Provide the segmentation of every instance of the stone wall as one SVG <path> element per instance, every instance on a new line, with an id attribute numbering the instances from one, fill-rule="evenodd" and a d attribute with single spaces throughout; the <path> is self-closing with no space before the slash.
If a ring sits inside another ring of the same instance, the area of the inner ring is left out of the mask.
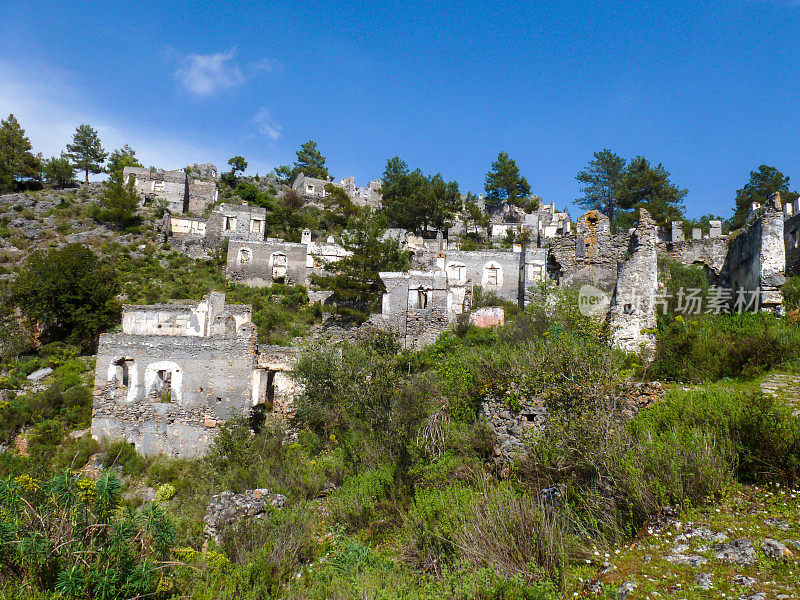
<path id="1" fill-rule="evenodd" d="M 643 330 L 656 328 L 655 296 L 658 287 L 656 250 L 657 244 L 657 231 L 655 223 L 646 210 L 640 208 L 638 224 L 629 241 L 628 259 L 619 266 L 616 287 L 610 310 L 610 322 L 612 330 L 612 342 L 615 347 L 637 353 L 643 348 L 652 349 L 654 342 L 654 335 Z"/>
<path id="2" fill-rule="evenodd" d="M 134 187 L 143 200 L 143 204 L 150 204 L 157 200 L 166 200 L 168 210 L 172 213 L 182 213 L 188 210 L 188 182 L 186 174 L 183 170 L 166 171 L 161 169 L 154 169 L 134 167 L 123 167 L 123 177 L 126 183 L 133 181 Z"/>
<path id="3" fill-rule="evenodd" d="M 751 212 L 743 228 L 731 236 L 728 260 L 730 280 L 735 302 L 741 293 L 750 294 L 757 300 L 758 308 L 779 311 L 783 310 L 783 297 L 781 286 L 785 283 L 786 253 L 784 235 L 784 218 L 779 194 L 776 193 L 765 205 Z"/>
<path id="4" fill-rule="evenodd" d="M 283 417 L 291 417 L 294 413 L 294 401 L 302 392 L 302 388 L 292 376 L 291 373 L 299 355 L 299 348 L 268 345 L 259 345 L 256 360 L 257 370 L 255 374 L 253 405 L 264 404 L 265 412 L 279 415 Z"/>
<path id="5" fill-rule="evenodd" d="M 247 205 L 221 204 L 210 216 L 207 223 L 207 235 L 218 239 L 225 238 L 232 240 L 263 241 L 265 237 L 265 231 L 266 209 L 259 207 Z"/>
<path id="6" fill-rule="evenodd" d="M 214 204 L 218 199 L 218 188 L 215 180 L 211 179 L 188 179 L 188 212 L 194 215 L 202 215 L 208 207 Z"/>
<path id="7" fill-rule="evenodd" d="M 709 237 L 700 239 L 693 239 L 675 242 L 663 242 L 658 245 L 659 253 L 667 256 L 685 265 L 705 265 L 711 283 L 718 285 L 726 285 L 727 271 L 727 260 L 729 249 L 729 241 L 727 237 Z"/>
<path id="8" fill-rule="evenodd" d="M 444 269 L 450 286 L 455 287 L 463 286 L 470 280 L 475 287 L 480 286 L 483 292 L 490 292 L 502 299 L 513 302 L 520 302 L 520 282 L 523 277 L 521 271 L 524 266 L 524 256 L 522 252 L 492 249 L 471 251 L 449 250 L 444 253 L 437 266 Z"/>
<path id="9" fill-rule="evenodd" d="M 354 177 L 342 179 L 338 182 L 323 180 L 306 176 L 300 172 L 292 183 L 292 189 L 302 196 L 306 201 L 314 203 L 321 203 L 326 195 L 325 188 L 329 184 L 343 189 L 353 203 L 357 206 L 367 206 L 377 209 L 382 205 L 381 183 L 379 179 L 370 181 L 366 187 L 356 186 Z"/>
<path id="10" fill-rule="evenodd" d="M 591 210 L 577 219 L 575 233 L 555 239 L 549 247 L 546 268 L 547 276 L 562 288 L 579 288 L 584 285 L 593 285 L 610 296 L 616 287 L 618 263 L 624 259 L 628 240 L 626 235 L 612 236 L 609 219 L 599 211 Z"/>
<path id="11" fill-rule="evenodd" d="M 382 328 L 397 332 L 402 339 L 404 347 L 419 347 L 433 342 L 450 324 L 448 311 L 449 295 L 446 275 L 440 271 L 411 271 L 403 273 L 388 272 L 379 274 L 386 288 L 382 303 L 382 313 L 379 319 L 374 319 L 373 323 Z"/>
<path id="12" fill-rule="evenodd" d="M 198 171 L 192 171 L 198 176 L 191 176 L 182 169 L 168 171 L 160 169 L 133 167 L 125 167 L 123 171 L 123 177 L 126 182 L 133 181 L 136 191 L 142 198 L 144 204 L 149 204 L 158 200 L 166 201 L 169 212 L 173 214 L 190 213 L 200 215 L 212 204 L 218 199 L 218 193 L 215 176 L 209 177 L 202 177 L 211 173 L 216 173 L 216 167 L 207 163 L 198 167 Z"/>
<path id="13" fill-rule="evenodd" d="M 125 439 L 134 444 L 139 452 L 148 455 L 162 453 L 170 456 L 191 457 L 203 454 L 215 436 L 217 426 L 236 413 L 247 415 L 252 404 L 256 333 L 253 324 L 244 324 L 234 338 L 104 334 L 100 338 L 96 368 L 92 433 L 95 438 Z"/>
<path id="14" fill-rule="evenodd" d="M 278 241 L 246 241 L 230 240 L 228 247 L 226 273 L 228 278 L 255 287 L 264 287 L 276 282 L 291 284 L 307 285 L 307 244 Z"/>
<path id="15" fill-rule="evenodd" d="M 134 444 L 139 452 L 148 455 L 162 453 L 170 456 L 191 457 L 202 455 L 213 440 L 218 426 L 237 414 L 249 417 L 256 406 L 260 414 L 272 413 L 284 418 L 293 414 L 295 397 L 302 391 L 290 375 L 298 354 L 297 348 L 257 345 L 257 330 L 251 319 L 252 307 L 242 305 L 225 305 L 225 295 L 213 291 L 198 304 L 137 306 L 125 305 L 122 332 L 101 335 L 96 363 L 92 431 L 95 438 L 124 439 Z"/>

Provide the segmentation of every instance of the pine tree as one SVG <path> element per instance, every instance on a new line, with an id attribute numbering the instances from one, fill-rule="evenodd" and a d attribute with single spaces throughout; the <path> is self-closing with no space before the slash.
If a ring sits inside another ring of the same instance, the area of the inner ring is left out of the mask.
<path id="1" fill-rule="evenodd" d="M 118 172 L 122 174 L 125 167 L 141 167 L 143 166 L 136 157 L 135 152 L 128 144 L 119 149 L 114 150 L 110 155 L 108 159 L 107 171 L 110 173 Z"/>
<path id="2" fill-rule="evenodd" d="M 231 171 L 234 175 L 238 172 L 243 173 L 247 167 L 247 163 L 242 156 L 234 156 L 228 160 L 228 163 L 231 167 Z"/>
<path id="3" fill-rule="evenodd" d="M 14 115 L 10 114 L 7 119 L 0 121 L 0 191 L 12 191 L 19 188 L 23 184 L 33 182 L 39 182 L 41 178 L 41 160 L 31 152 L 32 146 L 24 131 Z"/>
<path id="4" fill-rule="evenodd" d="M 136 214 L 139 204 L 139 197 L 136 191 L 132 180 L 126 184 L 123 180 L 123 175 L 121 171 L 114 171 L 104 185 L 103 192 L 93 209 L 92 217 L 99 222 L 110 224 L 118 228 L 124 229 L 140 223 L 140 217 Z"/>
<path id="5" fill-rule="evenodd" d="M 88 183 L 88 179 L 89 173 L 98 174 L 103 172 L 102 166 L 109 154 L 102 147 L 97 131 L 87 124 L 81 124 L 76 130 L 72 143 L 67 145 L 68 154 L 74 165 L 77 170 L 85 172 L 85 182 Z"/>
<path id="6" fill-rule="evenodd" d="M 626 163 L 624 159 L 607 149 L 594 153 L 594 159 L 589 162 L 586 169 L 579 172 L 576 176 L 576 180 L 587 185 L 582 189 L 583 197 L 576 200 L 577 204 L 583 208 L 589 210 L 593 209 L 601 212 L 613 220 L 617 208 L 620 184 L 624 175 Z"/>
<path id="7" fill-rule="evenodd" d="M 290 180 L 293 181 L 301 171 L 305 176 L 318 179 L 329 180 L 330 176 L 325 164 L 326 159 L 317 148 L 317 141 L 309 140 L 301 145 L 300 149 L 296 152 L 297 156 L 297 160 L 292 169 Z"/>
<path id="8" fill-rule="evenodd" d="M 664 225 L 683 218 L 684 208 L 681 202 L 689 191 L 675 185 L 670 180 L 670 174 L 660 163 L 653 168 L 648 160 L 642 156 L 636 156 L 630 162 L 619 183 L 618 208 L 630 211 L 626 216 L 630 218 L 634 212 L 640 208 L 645 208 L 659 225 Z"/>
<path id="9" fill-rule="evenodd" d="M 384 217 L 379 213 L 369 212 L 355 216 L 342 233 L 341 245 L 352 254 L 328 266 L 330 273 L 323 275 L 312 275 L 312 282 L 319 288 L 333 291 L 333 300 L 339 314 L 348 319 L 359 321 L 366 320 L 370 312 L 378 309 L 382 294 L 385 290 L 379 275 L 380 271 L 400 271 L 408 268 L 408 254 L 400 249 L 394 240 L 382 239 L 387 224 Z"/>
<path id="10" fill-rule="evenodd" d="M 748 183 L 741 189 L 737 190 L 735 202 L 736 206 L 734 215 L 731 220 L 731 229 L 737 229 L 743 226 L 749 213 L 752 203 L 756 202 L 763 205 L 776 192 L 780 192 L 783 201 L 790 202 L 798 197 L 797 192 L 789 191 L 789 177 L 785 176 L 774 167 L 766 165 L 760 165 L 757 171 L 751 171 Z"/>
<path id="11" fill-rule="evenodd" d="M 388 160 L 382 179 L 382 202 L 391 226 L 424 233 L 429 225 L 441 230 L 461 204 L 457 182 L 446 182 L 440 173 L 427 178 L 419 168 L 409 173 L 408 165 L 397 156 Z"/>
<path id="12" fill-rule="evenodd" d="M 525 201 L 530 194 L 531 188 L 525 177 L 521 176 L 519 168 L 514 160 L 505 152 L 500 152 L 497 161 L 493 162 L 490 169 L 485 178 L 486 204 L 489 209 L 499 209 L 504 202 L 510 205 L 521 206 L 527 203 Z"/>

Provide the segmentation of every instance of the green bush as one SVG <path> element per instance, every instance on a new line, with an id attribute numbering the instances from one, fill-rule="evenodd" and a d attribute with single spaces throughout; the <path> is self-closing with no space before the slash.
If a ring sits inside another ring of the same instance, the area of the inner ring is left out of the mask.
<path id="1" fill-rule="evenodd" d="M 394 466 L 388 463 L 354 475 L 346 479 L 340 488 L 331 494 L 328 504 L 331 515 L 335 522 L 347 525 L 353 529 L 358 529 L 368 526 L 377 515 L 379 503 L 383 500 L 391 488 L 394 481 Z"/>
<path id="2" fill-rule="evenodd" d="M 800 276 L 786 277 L 786 281 L 782 289 L 783 291 L 785 307 L 789 311 L 797 310 L 800 306 Z"/>
<path id="3" fill-rule="evenodd" d="M 781 400 L 754 390 L 719 383 L 701 389 L 684 391 L 677 390 L 669 393 L 665 400 L 640 413 L 630 425 L 638 436 L 651 436 L 657 432 L 676 427 L 707 431 L 720 441 L 727 441 L 736 457 L 736 474 L 741 480 L 761 482 L 779 480 L 795 485 L 800 482 L 800 419 L 793 414 L 794 409 Z"/>
<path id="4" fill-rule="evenodd" d="M 42 483 L 26 476 L 0 481 L 0 524 L 3 534 L 3 542 L 0 546 L 0 563 L 3 573 L 13 573 L 16 579 L 37 590 L 58 592 L 59 597 L 117 599 L 154 594 L 166 565 L 160 564 L 169 554 L 175 535 L 173 526 L 154 504 L 138 510 L 118 511 L 121 483 L 108 471 L 96 482 L 66 472 Z"/>
<path id="5" fill-rule="evenodd" d="M 140 476 L 144 471 L 147 464 L 147 459 L 136 451 L 134 444 L 130 443 L 125 440 L 120 440 L 112 443 L 106 448 L 102 466 L 106 468 L 119 467 L 126 475 Z"/>
<path id="6" fill-rule="evenodd" d="M 454 539 L 459 517 L 477 497 L 477 492 L 471 488 L 461 485 L 454 485 L 443 490 L 418 489 L 412 503 L 403 520 L 402 535 L 403 544 L 402 555 L 405 561 L 414 567 L 427 572 L 440 573 L 443 565 L 454 562 L 457 548 Z"/>
<path id="7" fill-rule="evenodd" d="M 552 415 L 542 436 L 534 439 L 520 465 L 520 473 L 524 481 L 536 489 L 558 486 L 565 491 L 576 518 L 572 533 L 610 542 L 627 539 L 664 506 L 675 504 L 702 504 L 727 487 L 732 481 L 735 452 L 727 436 L 708 425 L 691 420 L 666 419 L 653 426 L 646 409 L 625 427 L 620 422 L 614 399 L 609 398 L 602 404 L 566 415 Z"/>
<path id="8" fill-rule="evenodd" d="M 656 340 L 655 360 L 646 370 L 647 376 L 654 379 L 688 382 L 714 381 L 723 378 L 751 378 L 779 365 L 798 361 L 797 349 L 800 345 L 800 324 L 765 313 L 745 313 L 729 315 L 697 315 L 685 320 L 680 314 L 676 318 L 660 317 Z"/>

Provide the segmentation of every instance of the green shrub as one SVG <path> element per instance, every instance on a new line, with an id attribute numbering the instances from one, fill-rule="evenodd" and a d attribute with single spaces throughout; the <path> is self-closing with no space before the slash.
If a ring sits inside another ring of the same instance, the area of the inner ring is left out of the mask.
<path id="1" fill-rule="evenodd" d="M 354 475 L 346 479 L 340 488 L 331 494 L 328 504 L 331 515 L 335 522 L 344 524 L 353 529 L 357 529 L 368 526 L 377 514 L 379 504 L 390 490 L 394 481 L 394 466 L 387 463 L 375 468 Z"/>
<path id="2" fill-rule="evenodd" d="M 793 414 L 794 409 L 782 400 L 762 394 L 758 391 L 734 387 L 721 383 L 695 390 L 670 392 L 665 399 L 639 414 L 630 426 L 639 436 L 649 436 L 669 428 L 680 427 L 708 431 L 718 440 L 727 440 L 736 456 L 736 474 L 741 480 L 760 482 L 778 480 L 794 485 L 800 482 L 800 419 Z"/>
<path id="3" fill-rule="evenodd" d="M 160 564 L 168 555 L 175 535 L 173 526 L 154 504 L 138 510 L 118 511 L 121 485 L 112 472 L 106 472 L 97 482 L 72 475 L 68 471 L 43 483 L 26 476 L 0 481 L 0 526 L 3 532 L 3 543 L 0 547 L 0 562 L 4 573 L 13 573 L 16 579 L 37 590 L 57 592 L 60 597 L 81 598 L 123 599 L 141 595 L 154 595 L 163 571 L 169 566 Z"/>
<path id="4" fill-rule="evenodd" d="M 175 487 L 168 483 L 159 486 L 155 494 L 155 500 L 159 502 L 165 502 L 170 500 L 174 496 L 176 492 Z"/>
<path id="5" fill-rule="evenodd" d="M 800 276 L 786 277 L 786 281 L 782 289 L 784 297 L 785 308 L 789 311 L 793 311 L 800 308 Z"/>
<path id="6" fill-rule="evenodd" d="M 647 370 L 647 376 L 654 379 L 688 382 L 714 381 L 723 378 L 751 378 L 772 368 L 790 361 L 797 361 L 797 348 L 800 344 L 800 324 L 765 313 L 744 313 L 729 315 L 697 315 L 688 320 L 679 315 L 673 319 L 669 317 L 660 317 L 656 340 L 655 360 Z"/>
<path id="7" fill-rule="evenodd" d="M 520 474 L 535 490 L 557 485 L 565 491 L 576 520 L 573 526 L 574 533 L 612 542 L 623 540 L 635 534 L 641 526 L 665 505 L 680 504 L 702 504 L 727 487 L 732 481 L 735 452 L 727 436 L 709 425 L 690 419 L 665 419 L 656 426 L 649 419 L 648 410 L 642 411 L 627 427 L 621 424 L 612 398 L 602 404 L 566 415 L 552 415 L 542 436 L 534 439 L 520 465 Z"/>
<path id="8" fill-rule="evenodd" d="M 136 451 L 134 444 L 130 443 L 125 440 L 120 440 L 110 444 L 105 451 L 106 456 L 103 461 L 103 466 L 106 468 L 119 467 L 125 474 L 137 476 L 141 475 L 145 470 L 147 463 L 147 459 Z"/>
<path id="9" fill-rule="evenodd" d="M 474 489 L 460 485 L 454 485 L 443 490 L 431 490 L 425 489 L 417 490 L 412 504 L 403 519 L 402 536 L 403 543 L 402 554 L 405 561 L 414 567 L 429 572 L 440 573 L 443 565 L 454 561 L 457 548 L 454 539 L 459 517 L 477 496 Z"/>

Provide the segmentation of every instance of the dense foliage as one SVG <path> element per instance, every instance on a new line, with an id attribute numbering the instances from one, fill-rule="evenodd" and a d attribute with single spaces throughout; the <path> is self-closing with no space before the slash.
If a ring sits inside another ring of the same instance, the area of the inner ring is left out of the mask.
<path id="1" fill-rule="evenodd" d="M 407 269 L 409 262 L 407 253 L 400 249 L 396 241 L 390 238 L 385 238 L 386 220 L 381 214 L 366 212 L 350 219 L 346 228 L 341 235 L 341 245 L 349 254 L 337 262 L 331 272 L 320 275 L 311 275 L 312 282 L 320 288 L 333 291 L 333 300 L 339 313 L 346 318 L 362 321 L 366 319 L 371 312 L 377 312 L 382 294 L 385 290 L 379 275 L 380 271 L 401 271 Z"/>
<path id="2" fill-rule="evenodd" d="M 426 177 L 420 169 L 411 171 L 406 163 L 397 156 L 388 160 L 382 179 L 382 204 L 391 226 L 407 229 L 422 234 L 430 227 L 440 229 L 453 217 L 454 213 L 460 206 L 460 195 L 457 182 L 446 182 L 440 173 Z"/>
<path id="3" fill-rule="evenodd" d="M 0 120 L 0 193 L 12 191 L 41 180 L 41 167 L 39 158 L 31 152 L 32 146 L 15 116 L 11 113 L 6 119 Z"/>
<path id="4" fill-rule="evenodd" d="M 607 149 L 596 153 L 585 169 L 577 174 L 576 179 L 587 186 L 581 189 L 584 195 L 576 201 L 582 208 L 598 210 L 609 216 L 615 229 L 622 230 L 630 227 L 638 209 L 645 208 L 659 225 L 665 225 L 673 221 L 682 219 L 684 210 L 682 202 L 688 191 L 677 186 L 670 179 L 670 174 L 660 163 L 654 167 L 644 156 L 636 156 L 629 162 Z"/>
<path id="5" fill-rule="evenodd" d="M 537 203 L 529 198 L 531 191 L 531 187 L 525 177 L 521 175 L 520 170 L 515 161 L 505 152 L 500 152 L 497 160 L 492 163 L 490 171 L 486 174 L 485 181 L 486 200 L 487 208 L 494 209 L 502 208 L 503 204 L 522 207 L 530 210 L 537 209 Z"/>
<path id="6" fill-rule="evenodd" d="M 751 171 L 749 180 L 742 189 L 737 190 L 735 201 L 735 211 L 731 221 L 731 229 L 737 229 L 743 226 L 753 203 L 764 205 L 775 192 L 781 193 L 782 202 L 791 202 L 798 198 L 798 193 L 789 189 L 789 177 L 784 175 L 774 167 L 761 164 L 757 171 Z"/>
<path id="7" fill-rule="evenodd" d="M 124 599 L 141 595 L 150 595 L 157 591 L 161 577 L 160 563 L 168 554 L 175 535 L 173 526 L 157 505 L 151 504 L 138 510 L 121 508 L 120 501 L 121 484 L 113 472 L 106 472 L 96 481 L 66 471 L 43 482 L 24 476 L 0 480 L 0 580 L 15 580 L 39 589 L 54 591 L 62 598 L 95 598 L 105 600 Z"/>
<path id="8" fill-rule="evenodd" d="M 122 171 L 118 169 L 111 172 L 109 179 L 105 182 L 103 192 L 98 202 L 93 208 L 92 216 L 99 222 L 108 224 L 120 229 L 128 228 L 141 222 L 141 217 L 137 212 L 140 202 L 139 196 L 135 189 L 133 180 L 124 183 Z"/>
<path id="9" fill-rule="evenodd" d="M 98 335 L 118 319 L 121 306 L 116 296 L 119 290 L 118 278 L 115 269 L 108 263 L 99 259 L 91 250 L 79 244 L 70 244 L 60 249 L 38 250 L 32 253 L 12 284 L 10 301 L 33 323 L 38 325 L 42 339 L 50 341 L 65 340 L 91 349 L 96 343 Z"/>

